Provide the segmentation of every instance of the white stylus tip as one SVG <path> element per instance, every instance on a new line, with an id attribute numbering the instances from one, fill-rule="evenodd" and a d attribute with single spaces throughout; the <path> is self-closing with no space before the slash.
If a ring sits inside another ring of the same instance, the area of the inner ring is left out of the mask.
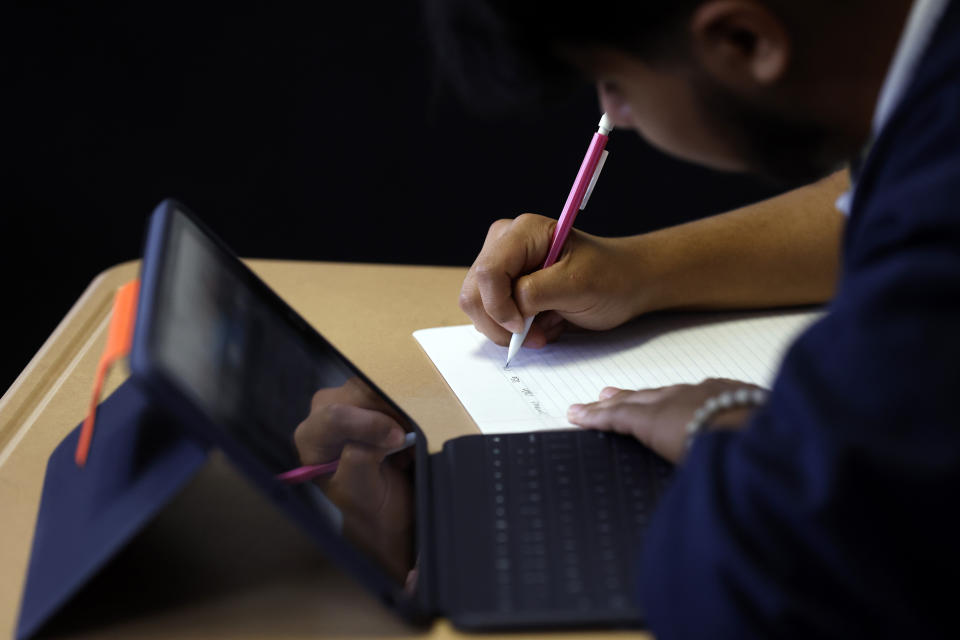
<path id="1" fill-rule="evenodd" d="M 520 349 L 524 336 L 518 333 L 512 334 L 508 349 L 508 353 L 506 359 L 505 368 L 508 368 L 511 361 L 516 354 Z"/>
<path id="2" fill-rule="evenodd" d="M 505 368 L 507 368 L 515 355 L 518 353 L 525 339 L 528 334 L 535 316 L 530 317 L 525 319 L 523 331 L 520 333 L 516 333 L 512 334 L 508 349 L 508 353 L 505 365 Z"/>
<path id="3" fill-rule="evenodd" d="M 614 128 L 612 121 L 606 113 L 604 113 L 599 123 L 599 131 L 604 135 L 609 135 Z"/>

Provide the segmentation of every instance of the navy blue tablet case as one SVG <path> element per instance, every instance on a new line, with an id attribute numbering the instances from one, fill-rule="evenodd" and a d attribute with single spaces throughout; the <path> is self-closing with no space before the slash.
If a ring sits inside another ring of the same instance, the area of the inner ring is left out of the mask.
<path id="1" fill-rule="evenodd" d="M 162 509 L 197 472 L 206 460 L 209 447 L 193 439 L 154 410 L 146 395 L 131 380 L 122 385 L 100 406 L 97 416 L 97 429 L 90 457 L 84 469 L 79 468 L 73 460 L 80 428 L 75 428 L 57 447 L 49 458 L 16 634 L 18 640 L 32 636 Z"/>

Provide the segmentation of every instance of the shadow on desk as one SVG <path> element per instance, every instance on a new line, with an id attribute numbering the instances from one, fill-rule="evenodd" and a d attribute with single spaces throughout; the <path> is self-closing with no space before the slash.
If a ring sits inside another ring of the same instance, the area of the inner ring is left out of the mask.
<path id="1" fill-rule="evenodd" d="M 375 637 L 407 636 L 416 631 L 402 623 L 358 585 L 344 578 L 338 569 L 328 563 L 310 539 L 280 514 L 266 499 L 231 469 L 221 456 L 216 454 L 184 491 L 47 626 L 39 637 L 72 637 L 96 632 L 97 637 L 183 637 L 209 635 L 237 638 L 360 636 Z"/>

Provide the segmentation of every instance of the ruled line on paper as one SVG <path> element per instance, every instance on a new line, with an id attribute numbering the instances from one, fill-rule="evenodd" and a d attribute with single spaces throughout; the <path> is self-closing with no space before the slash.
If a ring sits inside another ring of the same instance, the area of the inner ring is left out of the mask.
<path id="1" fill-rule="evenodd" d="M 648 317 L 611 331 L 569 333 L 544 349 L 523 349 L 505 370 L 506 348 L 495 345 L 469 325 L 423 329 L 413 334 L 483 433 L 503 433 L 569 427 L 565 414 L 570 404 L 596 401 L 601 389 L 608 386 L 630 389 L 652 388 L 681 383 L 696 383 L 708 377 L 731 378 L 770 387 L 785 351 L 794 338 L 821 315 L 820 311 L 793 310 L 756 313 L 688 313 Z"/>

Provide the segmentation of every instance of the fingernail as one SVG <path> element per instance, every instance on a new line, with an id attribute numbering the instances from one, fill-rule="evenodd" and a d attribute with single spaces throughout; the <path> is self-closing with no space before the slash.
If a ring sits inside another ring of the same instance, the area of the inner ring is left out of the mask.
<path id="1" fill-rule="evenodd" d="M 534 335 L 532 336 L 528 336 L 523 345 L 525 347 L 533 349 L 540 349 L 547 345 L 542 335 Z"/>
<path id="2" fill-rule="evenodd" d="M 404 444 L 405 440 L 405 432 L 401 429 L 393 429 L 388 437 L 388 441 L 386 446 L 389 448 L 394 448 L 399 447 Z"/>
<path id="3" fill-rule="evenodd" d="M 572 421 L 582 418 L 586 412 L 586 407 L 582 404 L 574 404 L 569 407 L 567 413 L 567 417 Z"/>
<path id="4" fill-rule="evenodd" d="M 621 391 L 620 389 L 612 387 L 607 387 L 602 389 L 599 394 L 599 398 L 602 400 L 612 397 Z"/>

